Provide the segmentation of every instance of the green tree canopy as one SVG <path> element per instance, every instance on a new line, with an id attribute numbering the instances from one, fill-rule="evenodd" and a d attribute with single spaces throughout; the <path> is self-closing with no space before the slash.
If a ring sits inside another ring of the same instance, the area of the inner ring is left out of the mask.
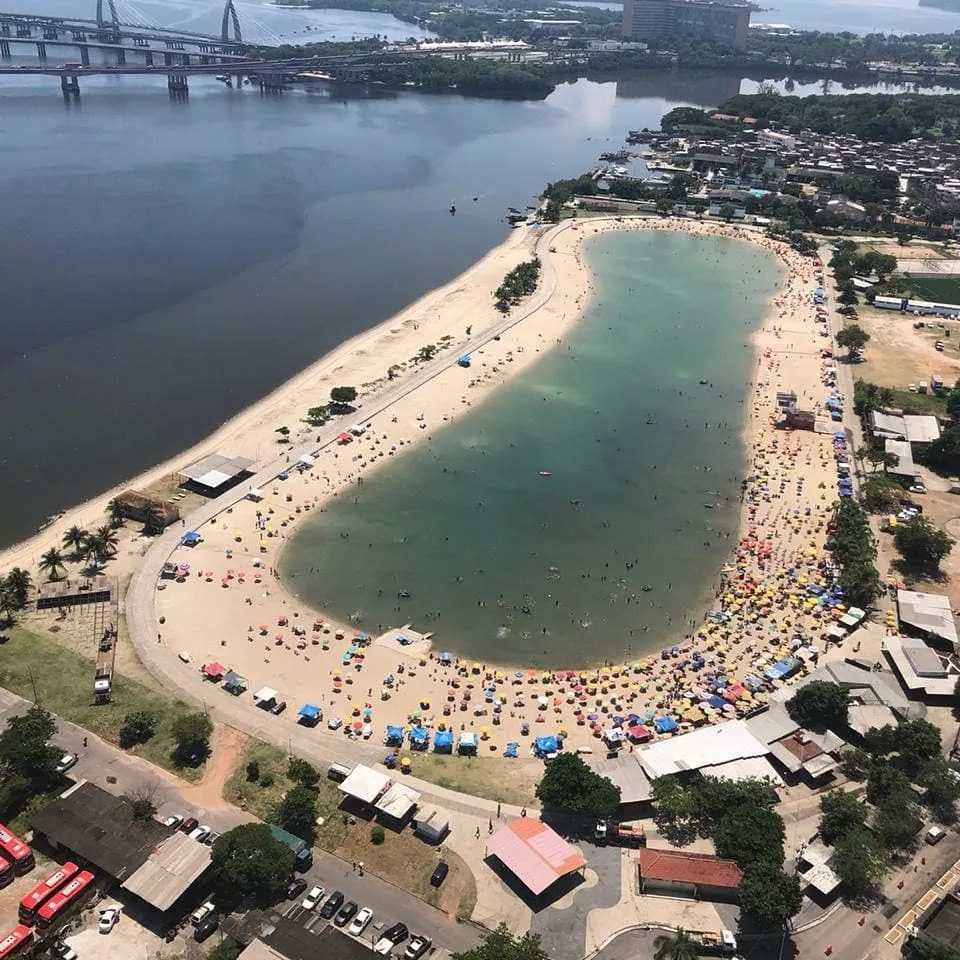
<path id="1" fill-rule="evenodd" d="M 749 804 L 742 804 L 729 810 L 717 824 L 712 833 L 717 854 L 722 857 L 735 860 L 743 867 L 760 862 L 780 867 L 784 858 L 784 826 L 782 818 L 769 807 L 760 807 Z"/>
<path id="2" fill-rule="evenodd" d="M 284 889 L 293 871 L 295 859 L 293 851 L 273 836 L 268 826 L 262 823 L 252 823 L 238 826 L 224 833 L 215 841 L 212 851 L 212 866 L 216 884 L 228 903 L 235 903 L 247 895 L 252 895 L 264 902 L 275 901 Z"/>
<path id="3" fill-rule="evenodd" d="M 848 792 L 838 789 L 834 789 L 823 795 L 820 801 L 821 816 L 819 832 L 825 843 L 832 845 L 852 831 L 862 829 L 866 823 L 868 809 L 864 803 Z"/>
<path id="4" fill-rule="evenodd" d="M 868 892 L 881 880 L 889 868 L 890 864 L 889 856 L 880 843 L 868 829 L 853 829 L 837 842 L 832 860 L 832 868 L 846 886 L 848 892 L 853 895 L 860 895 Z"/>
<path id="5" fill-rule="evenodd" d="M 849 324 L 836 333 L 836 339 L 837 344 L 852 353 L 863 348 L 870 339 L 870 335 L 857 324 Z"/>
<path id="6" fill-rule="evenodd" d="M 697 945 L 692 938 L 681 926 L 673 933 L 663 933 L 656 936 L 653 943 L 654 949 L 653 960 L 697 960 L 699 953 Z"/>
<path id="7" fill-rule="evenodd" d="M 785 874 L 779 865 L 758 861 L 746 867 L 739 889 L 739 897 L 742 915 L 764 924 L 782 926 L 799 911 L 802 901 L 799 877 L 795 874 Z"/>
<path id="8" fill-rule="evenodd" d="M 332 403 L 342 408 L 354 402 L 357 397 L 357 391 L 355 387 L 351 386 L 339 386 L 331 389 L 330 395 Z"/>
<path id="9" fill-rule="evenodd" d="M 62 751 L 49 743 L 56 730 L 56 725 L 51 715 L 40 706 L 34 705 L 23 715 L 9 718 L 5 729 L 0 734 L 0 817 L 7 820 L 19 813 L 32 796 L 52 786 L 58 780 L 55 768 Z"/>
<path id="10" fill-rule="evenodd" d="M 804 727 L 828 728 L 834 730 L 841 729 L 846 726 L 849 703 L 849 693 L 844 687 L 832 682 L 815 680 L 801 686 L 787 703 L 788 713 L 793 720 Z"/>
<path id="11" fill-rule="evenodd" d="M 294 757 L 290 759 L 288 769 L 288 777 L 292 780 L 301 785 L 310 788 L 315 787 L 322 777 L 319 771 L 309 763 L 301 758 Z"/>
<path id="12" fill-rule="evenodd" d="M 298 785 L 291 788 L 286 794 L 277 809 L 277 818 L 280 825 L 286 830 L 301 838 L 312 841 L 316 829 L 317 809 L 317 795 L 314 791 L 303 785 Z"/>
<path id="13" fill-rule="evenodd" d="M 466 951 L 453 954 L 453 960 L 551 960 L 546 952 L 542 949 L 539 936 L 527 933 L 520 937 L 514 936 L 503 922 L 496 929 L 486 934 L 480 944 Z"/>
<path id="14" fill-rule="evenodd" d="M 122 726 L 119 731 L 119 742 L 122 747 L 127 748 L 150 740 L 154 735 L 158 721 L 157 716 L 149 711 L 138 711 L 126 715 Z"/>
<path id="15" fill-rule="evenodd" d="M 545 804 L 570 813 L 603 818 L 611 817 L 616 811 L 620 802 L 620 789 L 607 778 L 596 773 L 575 753 L 563 753 L 547 764 L 544 775 L 536 789 L 536 796 Z"/>
<path id="16" fill-rule="evenodd" d="M 918 517 L 911 521 L 898 525 L 894 534 L 894 545 L 908 565 L 916 570 L 935 575 L 939 572 L 940 562 L 951 553 L 954 541 L 947 533 L 934 526 L 932 522 L 925 517 Z"/>
<path id="17" fill-rule="evenodd" d="M 897 793 L 892 795 L 879 806 L 873 817 L 873 827 L 876 834 L 889 850 L 898 850 L 908 844 L 919 832 L 923 824 L 916 805 L 909 796 L 903 793 Z"/>
<path id="18" fill-rule="evenodd" d="M 213 723 L 205 713 L 199 712 L 192 712 L 179 716 L 172 725 L 172 733 L 176 742 L 175 753 L 180 762 L 195 762 L 206 758 L 209 752 L 209 741 L 213 731 Z"/>

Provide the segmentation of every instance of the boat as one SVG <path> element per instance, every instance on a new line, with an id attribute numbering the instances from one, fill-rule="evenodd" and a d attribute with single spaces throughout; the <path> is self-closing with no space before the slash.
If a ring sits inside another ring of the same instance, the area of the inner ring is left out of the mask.
<path id="1" fill-rule="evenodd" d="M 552 476 L 552 473 L 548 471 L 539 471 L 539 476 L 541 477 L 548 478 Z"/>
<path id="2" fill-rule="evenodd" d="M 452 204 L 449 209 L 449 213 L 454 216 L 456 212 L 456 206 Z"/>

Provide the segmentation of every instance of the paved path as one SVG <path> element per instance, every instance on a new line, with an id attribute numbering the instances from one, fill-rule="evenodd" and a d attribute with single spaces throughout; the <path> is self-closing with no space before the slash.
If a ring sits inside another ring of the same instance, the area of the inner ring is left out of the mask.
<path id="1" fill-rule="evenodd" d="M 198 676 L 187 677 L 178 667 L 175 653 L 157 642 L 155 595 L 162 567 L 179 544 L 183 529 L 172 526 L 154 540 L 131 579 L 124 601 L 127 633 L 145 667 L 171 692 L 203 707 L 217 719 L 316 762 L 375 762 L 383 757 L 383 749 L 331 736 L 319 728 L 312 730 L 270 723 L 271 717 L 242 700 L 215 691 Z M 540 286 L 528 304 L 474 337 L 452 344 L 448 352 L 426 364 L 423 368 L 367 401 L 360 412 L 365 422 L 389 409 L 393 404 L 456 364 L 459 355 L 474 352 L 545 306 L 556 292 L 556 268 L 548 249 L 557 234 L 574 226 L 577 221 L 567 221 L 542 233 L 535 247 L 542 264 Z M 204 504 L 184 519 L 186 529 L 197 529 L 242 499 L 250 487 L 266 487 L 304 454 L 315 454 L 335 443 L 343 424 L 336 422 L 319 431 L 313 443 L 287 449 L 247 482 Z M 487 817 L 495 813 L 497 804 L 410 778 L 406 781 L 422 792 L 428 801 L 439 803 L 451 810 Z M 503 806 L 506 814 L 519 815 L 519 808 Z"/>

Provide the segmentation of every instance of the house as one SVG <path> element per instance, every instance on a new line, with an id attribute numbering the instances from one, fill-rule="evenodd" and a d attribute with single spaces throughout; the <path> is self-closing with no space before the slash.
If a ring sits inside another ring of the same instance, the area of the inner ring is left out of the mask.
<path id="1" fill-rule="evenodd" d="M 743 874 L 737 862 L 712 855 L 646 847 L 639 851 L 638 864 L 640 887 L 642 893 L 721 901 L 736 901 Z"/>

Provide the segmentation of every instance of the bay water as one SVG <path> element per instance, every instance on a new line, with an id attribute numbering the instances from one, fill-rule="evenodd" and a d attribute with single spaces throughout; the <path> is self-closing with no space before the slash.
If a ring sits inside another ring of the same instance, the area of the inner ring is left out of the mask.
<path id="1" fill-rule="evenodd" d="M 743 434 L 748 387 L 756 362 L 749 343 L 783 274 L 772 254 L 741 241 L 673 233 L 608 233 L 588 241 L 585 252 L 596 277 L 595 295 L 580 323 L 549 353 L 470 412 L 307 521 L 283 553 L 281 573 L 289 588 L 316 608 L 371 632 L 409 623 L 417 630 L 435 632 L 434 647 L 486 662 L 567 667 L 640 656 L 679 636 L 706 602 L 722 562 L 735 546 L 745 457 Z"/>

